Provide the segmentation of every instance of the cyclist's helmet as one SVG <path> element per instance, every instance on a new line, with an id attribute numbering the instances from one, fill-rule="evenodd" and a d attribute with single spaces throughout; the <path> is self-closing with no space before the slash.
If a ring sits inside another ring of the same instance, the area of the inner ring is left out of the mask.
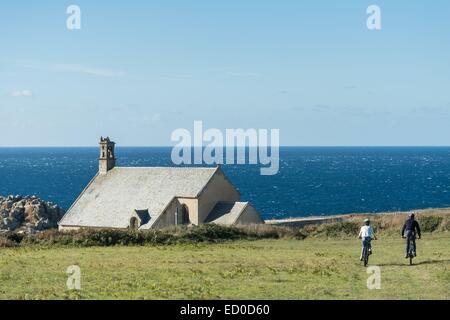
<path id="1" fill-rule="evenodd" d="M 370 220 L 369 219 L 365 219 L 364 222 L 366 225 L 370 225 Z"/>

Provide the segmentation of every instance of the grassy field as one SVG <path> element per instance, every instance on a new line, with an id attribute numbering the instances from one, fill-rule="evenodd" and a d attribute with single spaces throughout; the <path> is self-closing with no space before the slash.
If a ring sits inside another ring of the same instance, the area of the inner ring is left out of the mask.
<path id="1" fill-rule="evenodd" d="M 227 242 L 218 244 L 185 244 L 162 246 L 75 247 L 71 246 L 0 248 L 0 299 L 308 299 L 450 299 L 450 232 L 425 234 L 423 240 L 418 241 L 419 255 L 414 266 L 409 266 L 403 257 L 404 243 L 402 239 L 394 236 L 386 236 L 373 243 L 375 251 L 369 264 L 381 267 L 381 290 L 368 290 L 366 284 L 368 275 L 358 259 L 360 245 L 358 240 L 349 238 L 339 239 L 308 238 L 304 240 L 287 239 Z M 68 291 L 66 286 L 67 277 L 66 270 L 69 265 L 80 265 L 82 291 Z"/>

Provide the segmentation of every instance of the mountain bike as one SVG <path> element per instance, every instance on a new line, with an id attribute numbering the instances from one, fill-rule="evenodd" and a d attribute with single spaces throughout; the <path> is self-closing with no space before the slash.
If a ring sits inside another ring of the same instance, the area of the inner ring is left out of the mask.
<path id="1" fill-rule="evenodd" d="M 363 241 L 363 249 L 362 256 L 364 264 L 364 267 L 367 267 L 369 259 L 370 253 L 371 243 L 371 239 L 367 239 Z"/>
<path id="2" fill-rule="evenodd" d="M 408 237 L 404 237 L 408 239 L 406 240 L 409 241 L 409 252 L 408 250 L 409 264 L 412 265 L 413 265 L 413 260 L 415 257 L 415 253 L 416 247 L 414 241 L 416 240 L 416 236 L 414 234 L 414 236 L 407 238 Z"/>

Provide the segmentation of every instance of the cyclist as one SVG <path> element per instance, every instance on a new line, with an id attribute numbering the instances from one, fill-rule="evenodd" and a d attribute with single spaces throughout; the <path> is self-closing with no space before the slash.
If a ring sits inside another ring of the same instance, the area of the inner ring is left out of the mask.
<path id="1" fill-rule="evenodd" d="M 370 225 L 370 222 L 371 223 L 369 219 L 365 219 L 364 222 L 364 226 L 361 227 L 358 238 L 362 240 L 362 247 L 360 261 L 363 261 L 363 257 L 364 247 L 367 245 L 369 249 L 369 255 L 373 254 L 372 253 L 371 241 L 372 239 L 377 240 L 377 238 L 374 233 L 373 229 Z"/>
<path id="2" fill-rule="evenodd" d="M 421 238 L 421 232 L 419 224 L 415 219 L 415 214 L 411 213 L 405 223 L 402 229 L 402 238 L 406 238 L 407 239 L 406 244 L 406 254 L 405 258 L 409 258 L 410 243 L 413 242 L 413 246 L 412 250 L 415 258 L 417 256 L 416 251 L 416 233 L 419 239 Z"/>

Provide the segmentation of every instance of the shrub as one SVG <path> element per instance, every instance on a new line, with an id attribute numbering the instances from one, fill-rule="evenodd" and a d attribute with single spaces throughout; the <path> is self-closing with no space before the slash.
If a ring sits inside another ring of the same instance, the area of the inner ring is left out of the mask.
<path id="1" fill-rule="evenodd" d="M 353 236 L 357 236 L 360 228 L 359 224 L 355 222 L 345 221 L 346 222 L 326 223 L 319 225 L 315 225 L 307 226 L 302 229 L 306 234 L 310 234 L 314 236 L 339 237 Z"/>
<path id="2" fill-rule="evenodd" d="M 443 220 L 443 217 L 439 216 L 423 216 L 418 219 L 419 224 L 420 223 L 422 231 L 425 232 L 432 232 L 437 231 Z"/>
<path id="3" fill-rule="evenodd" d="M 8 247 L 14 247 L 19 245 L 24 237 L 24 235 L 12 232 L 2 232 L 4 233 L 0 233 L 0 248 L 3 247 L 3 248 Z"/>
<path id="4" fill-rule="evenodd" d="M 140 231 L 109 229 L 88 229 L 66 232 L 60 232 L 56 230 L 52 230 L 30 235 L 23 235 L 11 233 L 4 237 L 4 246 L 8 240 L 8 244 L 37 245 L 71 245 L 87 247 L 88 246 L 110 246 L 121 245 L 125 246 L 134 245 L 167 245 L 181 243 L 194 243 L 209 242 L 211 243 L 244 239 L 250 240 L 263 239 L 277 239 L 283 237 L 290 237 L 299 239 L 303 239 L 304 235 L 297 230 L 289 228 L 266 225 L 256 226 L 246 226 L 234 227 L 222 226 L 211 224 L 206 225 L 185 227 L 172 227 L 161 230 L 150 230 Z"/>
<path id="5" fill-rule="evenodd" d="M 182 237 L 183 239 L 195 242 L 214 242 L 220 240 L 234 240 L 243 238 L 247 235 L 242 230 L 234 227 L 225 227 L 213 224 L 206 224 L 198 227 L 194 227 L 188 228 L 186 233 Z"/>
<path id="6" fill-rule="evenodd" d="M 6 236 L 2 235 L 0 235 L 0 248 L 5 248 L 18 246 L 18 244 L 16 242 L 9 240 Z"/>
<path id="7" fill-rule="evenodd" d="M 340 223 L 328 224 L 323 225 L 323 229 L 325 234 L 329 237 L 342 236 L 353 236 L 357 235 L 360 229 L 360 225 L 354 222 L 338 222 Z"/>
<path id="8" fill-rule="evenodd" d="M 329 222 L 321 224 L 307 225 L 301 228 L 274 225 L 224 226 L 209 224 L 198 226 L 174 226 L 159 230 L 148 230 L 142 231 L 107 229 L 88 229 L 66 232 L 61 232 L 57 230 L 50 230 L 30 235 L 25 235 L 12 232 L 0 234 L 0 247 L 11 247 L 21 245 L 67 245 L 87 247 L 92 246 L 112 246 L 119 245 L 123 246 L 140 245 L 169 245 L 181 243 L 214 243 L 228 241 L 289 238 L 294 239 L 303 239 L 309 236 L 334 238 L 345 237 L 355 237 L 358 233 L 364 218 L 369 217 L 372 221 L 372 225 L 377 233 L 381 232 L 385 233 L 398 232 L 408 215 L 402 214 L 371 216 L 359 215 L 351 216 L 349 220 L 338 222 Z M 428 216 L 420 216 L 420 222 L 424 232 L 429 232 L 450 230 L 450 215 L 438 216 L 432 213 Z"/>
<path id="9" fill-rule="evenodd" d="M 241 229 L 246 238 L 261 239 L 277 239 L 286 238 L 303 239 L 306 237 L 306 233 L 302 230 L 298 228 L 293 227 L 279 226 L 267 224 L 263 224 L 259 225 L 240 226 L 236 228 Z"/>
<path id="10" fill-rule="evenodd" d="M 23 234 L 16 233 L 12 232 L 8 232 L 7 234 L 6 232 L 6 239 L 17 244 L 18 244 L 23 240 L 24 236 Z"/>
<path id="11" fill-rule="evenodd" d="M 439 229 L 441 231 L 450 231 L 450 217 L 446 216 L 442 221 Z"/>

